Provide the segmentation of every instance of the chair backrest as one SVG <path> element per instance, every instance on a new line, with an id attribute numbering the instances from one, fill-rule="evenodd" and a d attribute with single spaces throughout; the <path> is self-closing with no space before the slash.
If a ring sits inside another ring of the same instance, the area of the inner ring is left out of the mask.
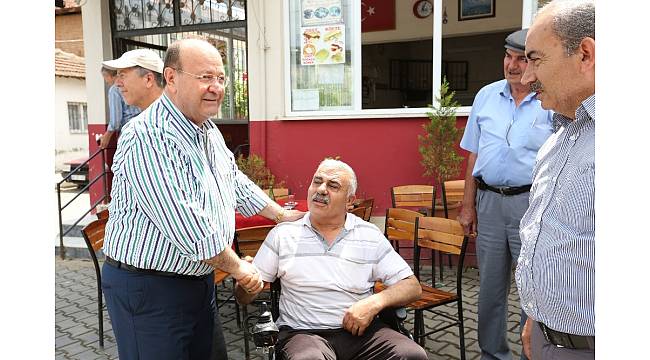
<path id="1" fill-rule="evenodd" d="M 416 219 L 425 215 L 412 210 L 396 208 L 388 208 L 386 212 L 384 235 L 390 240 L 401 240 L 414 241 Z"/>
<path id="2" fill-rule="evenodd" d="M 252 227 L 242 228 L 235 231 L 235 237 L 234 241 L 235 247 L 235 252 L 240 256 L 249 256 L 254 257 L 260 247 L 268 234 L 276 225 L 263 225 Z"/>
<path id="3" fill-rule="evenodd" d="M 82 230 L 82 233 L 89 251 L 93 254 L 102 248 L 104 240 L 105 226 L 107 222 L 108 218 L 103 218 L 94 221 L 85 226 Z"/>
<path id="4" fill-rule="evenodd" d="M 266 189 L 264 190 L 274 201 L 286 199 L 290 193 L 289 189 L 287 188 L 273 188 L 271 192 L 271 189 Z"/>
<path id="5" fill-rule="evenodd" d="M 444 195 L 448 204 L 456 202 L 462 202 L 464 197 L 464 192 L 465 180 L 452 180 L 444 182 Z"/>
<path id="6" fill-rule="evenodd" d="M 417 240 L 415 246 L 415 263 L 414 270 L 416 277 L 420 278 L 419 273 L 419 256 L 422 247 L 453 255 L 458 255 L 457 282 L 458 289 L 461 285 L 462 272 L 468 240 L 464 233 L 462 225 L 456 220 L 437 217 L 420 217 L 415 219 L 415 237 Z"/>
<path id="7" fill-rule="evenodd" d="M 366 208 L 366 211 L 364 215 L 363 214 L 363 219 L 366 221 L 370 221 L 370 219 L 372 212 L 374 204 L 374 198 L 367 198 L 360 201 L 357 206 Z"/>
<path id="8" fill-rule="evenodd" d="M 107 219 L 109 217 L 109 213 L 108 209 L 104 209 L 104 210 L 97 212 L 96 215 L 98 219 Z"/>
<path id="9" fill-rule="evenodd" d="M 357 208 L 350 209 L 348 212 L 353 214 L 365 220 L 365 215 L 367 208 L 363 207 L 355 207 Z"/>
<path id="10" fill-rule="evenodd" d="M 397 208 L 409 207 L 410 208 L 417 207 L 430 209 L 434 209 L 435 205 L 435 187 L 431 185 L 403 185 L 401 186 L 396 186 L 391 188 L 392 207 Z"/>

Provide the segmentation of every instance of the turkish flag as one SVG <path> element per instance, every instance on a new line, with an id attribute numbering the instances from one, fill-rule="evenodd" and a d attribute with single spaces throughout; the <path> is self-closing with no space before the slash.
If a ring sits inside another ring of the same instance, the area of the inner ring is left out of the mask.
<path id="1" fill-rule="evenodd" d="M 391 30 L 395 29 L 395 0 L 363 0 L 361 3 L 361 26 L 362 32 L 380 31 L 387 30 Z"/>

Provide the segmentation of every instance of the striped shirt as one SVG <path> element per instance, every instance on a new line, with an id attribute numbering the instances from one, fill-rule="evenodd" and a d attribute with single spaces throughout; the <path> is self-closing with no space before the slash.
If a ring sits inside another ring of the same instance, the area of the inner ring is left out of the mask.
<path id="1" fill-rule="evenodd" d="M 256 214 L 269 203 L 270 199 L 239 170 L 217 127 L 208 119 L 201 128 L 187 119 L 165 94 L 125 126 L 120 136 L 112 170 L 114 174 L 111 196 L 110 215 L 106 228 L 104 253 L 114 259 L 136 267 L 189 275 L 202 275 L 210 273 L 214 268 L 200 260 L 212 258 L 231 245 L 235 228 L 235 208 L 247 217 Z"/>
<path id="2" fill-rule="evenodd" d="M 520 222 L 520 233 L 522 245 L 516 273 L 516 280 L 523 309 L 533 319 L 546 325 L 552 329 L 572 334 L 594 336 L 595 248 L 594 186 L 595 166 L 594 158 L 595 148 L 595 94 L 583 102 L 576 112 L 576 119 L 572 120 L 556 113 L 554 119 L 557 131 L 540 149 L 534 173 L 534 180 L 530 195 L 530 206 Z"/>
<path id="3" fill-rule="evenodd" d="M 139 114 L 142 111 L 137 107 L 126 104 L 122 95 L 118 87 L 113 84 L 109 89 L 108 93 L 109 113 L 109 122 L 107 130 L 110 131 L 120 131 L 123 126 L 131 119 Z"/>
<path id="4" fill-rule="evenodd" d="M 343 229 L 331 245 L 311 226 L 309 212 L 303 218 L 294 222 L 281 223 L 271 231 L 254 259 L 254 263 L 264 281 L 271 282 L 277 278 L 281 278 L 282 288 L 279 306 L 280 316 L 277 322 L 279 326 L 286 325 L 296 329 L 341 329 L 345 311 L 356 302 L 372 295 L 375 280 L 380 280 L 389 286 L 414 274 L 408 265 L 393 248 L 376 226 L 348 213 Z"/>

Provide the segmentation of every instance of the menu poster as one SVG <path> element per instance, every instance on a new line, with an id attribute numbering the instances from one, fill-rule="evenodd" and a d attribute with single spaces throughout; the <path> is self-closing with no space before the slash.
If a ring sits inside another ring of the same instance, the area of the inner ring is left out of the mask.
<path id="1" fill-rule="evenodd" d="M 345 63 L 345 26 L 341 24 L 337 25 L 306 27 L 301 28 L 302 41 L 301 42 L 301 65 L 317 65 L 338 64 Z"/>
<path id="2" fill-rule="evenodd" d="M 302 25 L 306 26 L 323 25 L 328 24 L 341 23 L 341 0 L 302 0 Z"/>

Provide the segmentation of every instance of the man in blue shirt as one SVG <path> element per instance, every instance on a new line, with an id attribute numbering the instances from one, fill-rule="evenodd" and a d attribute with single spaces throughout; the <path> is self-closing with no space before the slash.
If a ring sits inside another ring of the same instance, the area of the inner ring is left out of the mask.
<path id="1" fill-rule="evenodd" d="M 508 298 L 511 281 L 511 272 L 517 261 L 521 245 L 519 234 L 520 221 L 528 206 L 529 189 L 532 182 L 532 172 L 538 150 L 552 132 L 552 113 L 543 109 L 528 87 L 521 84 L 521 78 L 527 66 L 524 48 L 526 29 L 511 34 L 506 38 L 504 64 L 504 79 L 483 87 L 476 95 L 460 147 L 470 152 L 467 165 L 463 207 L 458 218 L 468 235 L 475 236 L 480 275 L 480 285 L 478 311 L 478 333 L 481 359 L 513 359 L 506 338 Z M 522 310 L 522 325 L 525 320 L 525 314 Z"/>
<path id="2" fill-rule="evenodd" d="M 140 113 L 140 109 L 134 106 L 129 105 L 125 102 L 123 97 L 118 88 L 114 83 L 117 75 L 117 71 L 103 66 L 101 70 L 102 75 L 106 84 L 110 86 L 108 92 L 109 114 L 109 122 L 107 130 L 101 138 L 100 143 L 100 148 L 105 149 L 108 145 L 114 133 L 120 131 L 121 127 L 134 117 Z"/>

